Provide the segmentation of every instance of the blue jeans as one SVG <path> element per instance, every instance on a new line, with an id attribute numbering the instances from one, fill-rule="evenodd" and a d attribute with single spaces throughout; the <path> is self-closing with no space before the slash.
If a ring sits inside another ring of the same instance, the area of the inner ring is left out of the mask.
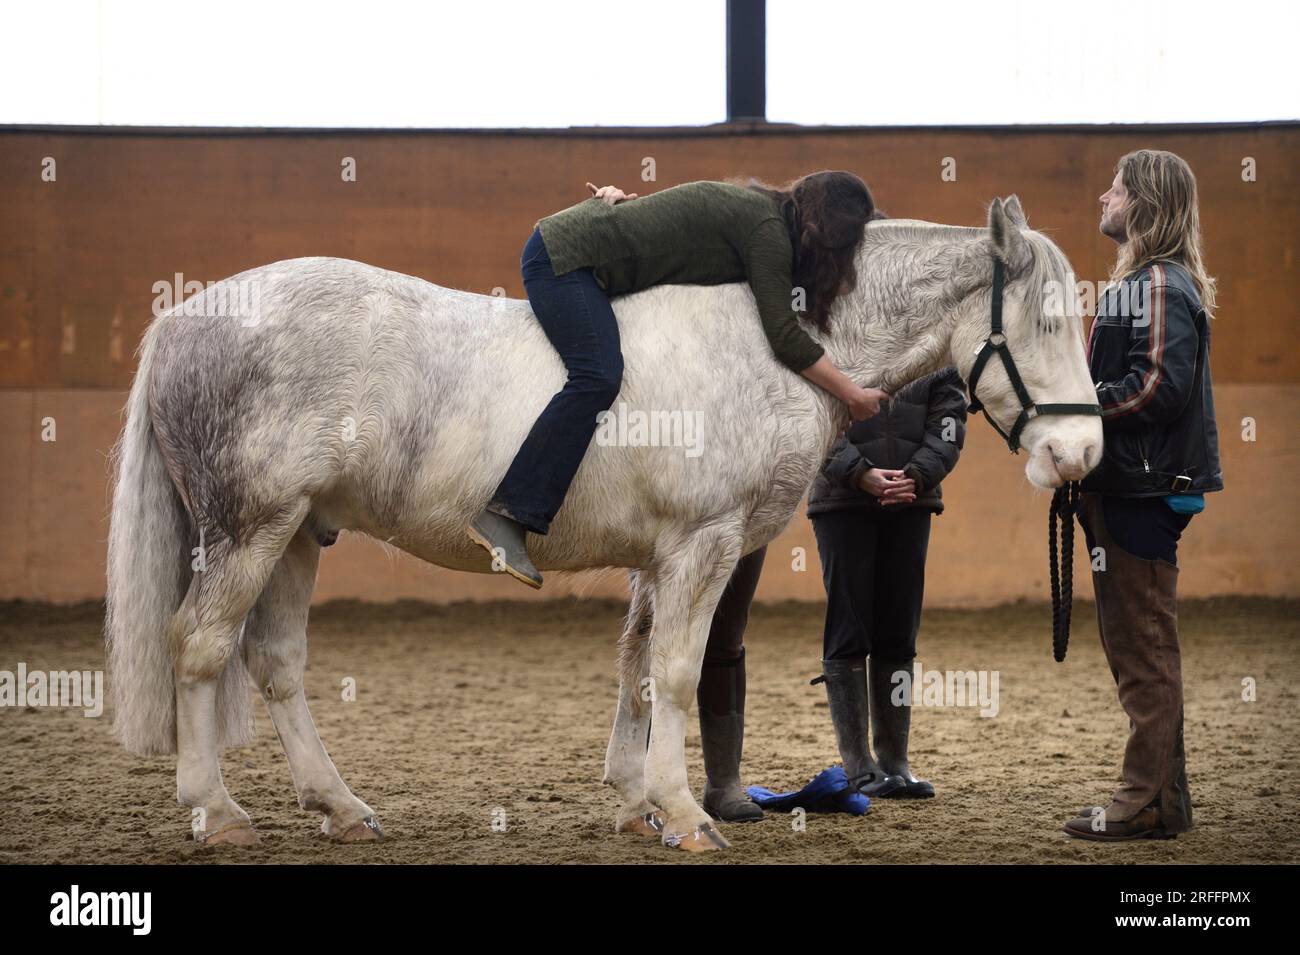
<path id="1" fill-rule="evenodd" d="M 489 511 L 514 519 L 536 534 L 546 534 L 582 461 L 597 426 L 597 416 L 611 407 L 621 388 L 623 369 L 618 327 L 607 295 L 596 281 L 591 269 L 580 269 L 556 276 L 539 230 L 535 229 L 524 247 L 521 259 L 522 278 L 531 306 L 548 339 L 560 355 L 569 377 L 538 417 L 489 504 Z"/>

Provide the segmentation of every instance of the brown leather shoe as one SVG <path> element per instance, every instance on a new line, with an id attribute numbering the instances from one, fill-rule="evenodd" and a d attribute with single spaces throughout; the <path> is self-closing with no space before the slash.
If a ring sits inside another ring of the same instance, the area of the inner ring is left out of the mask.
<path id="1" fill-rule="evenodd" d="M 1141 811 L 1131 821 L 1108 821 L 1103 814 L 1098 814 L 1100 821 L 1091 814 L 1074 818 L 1064 824 L 1063 831 L 1073 837 L 1092 841 L 1107 842 L 1131 841 L 1145 839 L 1176 839 L 1176 834 L 1166 832 L 1161 823 L 1159 812 L 1152 807 Z"/>

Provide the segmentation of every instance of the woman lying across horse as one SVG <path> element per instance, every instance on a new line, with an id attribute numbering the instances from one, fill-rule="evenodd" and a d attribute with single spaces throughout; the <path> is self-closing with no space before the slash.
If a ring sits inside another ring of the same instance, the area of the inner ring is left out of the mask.
<path id="1" fill-rule="evenodd" d="M 879 216 L 865 182 L 848 171 L 825 171 L 806 175 L 779 189 L 752 180 L 748 185 L 706 181 L 682 184 L 640 199 L 613 186 L 589 186 L 592 198 L 539 221 L 524 248 L 521 263 L 525 289 L 536 318 L 565 365 L 568 380 L 540 414 L 488 505 L 469 525 L 469 538 L 493 555 L 494 565 L 536 589 L 543 583 L 526 550 L 526 532 L 545 535 L 566 495 L 596 429 L 600 413 L 610 408 L 621 389 L 623 366 L 618 327 L 609 298 L 664 284 L 716 285 L 746 280 L 753 292 L 764 332 L 777 360 L 845 403 L 854 421 L 871 418 L 887 395 L 879 389 L 861 387 L 844 374 L 798 324 L 801 311 L 818 329 L 826 330 L 833 301 L 856 286 L 854 254 L 866 222 Z"/>

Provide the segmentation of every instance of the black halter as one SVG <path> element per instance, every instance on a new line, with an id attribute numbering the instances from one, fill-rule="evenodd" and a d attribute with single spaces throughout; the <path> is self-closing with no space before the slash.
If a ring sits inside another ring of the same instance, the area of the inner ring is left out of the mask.
<path id="1" fill-rule="evenodd" d="M 1040 415 L 1083 414 L 1101 416 L 1099 404 L 1065 403 L 1035 404 L 1029 396 L 1008 348 L 1002 325 L 1004 266 L 1000 259 L 995 258 L 992 291 L 991 330 L 978 354 L 969 378 L 970 410 L 983 412 L 990 424 L 1006 441 L 1012 453 L 1018 453 L 1020 435 L 1027 423 Z M 1079 502 L 1079 489 L 1076 483 L 1068 482 L 1055 490 L 1049 512 L 1049 574 L 1051 591 L 1054 657 L 1059 662 L 1064 661 L 1067 651 L 1072 611 L 1072 580 L 1074 516 Z M 993 352 L 998 354 L 1022 409 L 1008 435 L 993 419 L 976 396 L 976 387 L 981 373 Z M 1060 544 L 1057 535 L 1058 522 L 1060 526 Z"/>
<path id="2" fill-rule="evenodd" d="M 1012 453 L 1018 453 L 1020 434 L 1029 421 L 1041 415 L 1083 414 L 1101 416 L 1099 404 L 1065 403 L 1035 404 L 1031 399 L 1017 369 L 1008 347 L 1002 324 L 1004 265 L 1000 259 L 995 258 L 992 289 L 991 330 L 977 356 L 969 377 L 970 411 L 982 411 L 990 424 L 1006 441 Z M 1014 391 L 1020 402 L 1022 410 L 1008 434 L 995 422 L 975 393 L 978 380 L 990 357 L 994 353 L 998 354 Z"/>

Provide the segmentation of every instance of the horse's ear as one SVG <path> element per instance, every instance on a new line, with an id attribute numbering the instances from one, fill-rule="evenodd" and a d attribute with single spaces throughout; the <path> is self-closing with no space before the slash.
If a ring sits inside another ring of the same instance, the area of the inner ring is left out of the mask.
<path id="1" fill-rule="evenodd" d="M 1017 224 L 1009 217 L 1005 202 L 995 197 L 989 209 L 989 228 L 995 253 L 1013 273 L 1028 265 L 1031 258 L 1029 247 Z M 1019 207 L 1018 200 L 1012 200 Z"/>
<path id="2" fill-rule="evenodd" d="M 1020 228 L 1028 228 L 1027 220 L 1017 195 L 1013 194 L 1004 201 L 1004 211 L 1008 219 L 1014 224 Z"/>

